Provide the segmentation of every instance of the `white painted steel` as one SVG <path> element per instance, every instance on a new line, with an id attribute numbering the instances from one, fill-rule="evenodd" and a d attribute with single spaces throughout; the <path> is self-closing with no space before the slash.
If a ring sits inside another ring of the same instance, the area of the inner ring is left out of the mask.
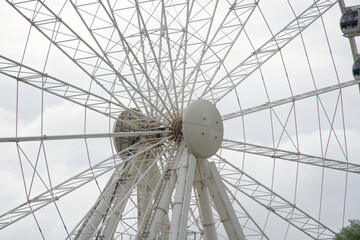
<path id="1" fill-rule="evenodd" d="M 179 164 L 177 171 L 177 183 L 176 190 L 174 198 L 174 202 L 172 204 L 172 215 L 170 227 L 170 232 L 169 239 L 181 239 L 185 240 L 187 231 L 187 225 L 189 210 L 189 205 L 191 197 L 191 190 L 192 190 L 195 168 L 196 161 L 194 157 L 188 153 L 186 155 L 186 159 L 181 159 L 184 161 Z"/>
<path id="2" fill-rule="evenodd" d="M 291 161 L 299 163 L 308 164 L 314 166 L 354 173 L 360 174 L 360 164 L 354 164 L 347 162 L 340 161 L 323 157 L 316 156 L 283 150 L 284 149 L 278 149 L 247 143 L 246 144 L 241 142 L 224 139 L 222 146 L 223 149 L 226 149 L 263 156 L 267 156 L 270 158 L 276 159 L 276 158 L 288 161 Z"/>
<path id="3" fill-rule="evenodd" d="M 118 166 L 125 163 L 129 163 L 133 161 L 139 155 L 151 149 L 159 143 L 154 144 L 156 145 L 150 145 L 146 147 L 142 150 L 133 155 L 131 155 L 125 159 L 120 159 L 119 155 L 117 154 L 101 162 L 63 182 L 49 190 L 35 197 L 2 215 L 0 217 L 0 229 L 2 229 L 29 215 L 38 210 L 68 194 L 87 183 L 104 174 L 114 169 Z M 121 153 L 125 154 L 135 149 L 141 144 L 136 144 L 128 149 L 124 149 Z M 166 142 L 165 138 L 162 142 Z"/>
<path id="4" fill-rule="evenodd" d="M 91 212 L 87 214 L 87 218 L 84 221 L 83 226 L 81 226 L 77 234 L 74 239 L 83 240 L 90 239 L 97 229 L 101 221 L 106 217 L 108 212 L 112 205 L 112 201 L 117 194 L 127 190 L 130 188 L 131 184 L 128 180 L 124 182 L 124 188 L 120 182 L 126 174 L 126 171 L 120 175 L 115 171 L 112 178 L 109 180 L 108 184 L 96 202 L 94 207 Z M 133 169 L 130 169 L 128 171 L 132 173 Z M 119 170 L 122 172 L 123 168 Z"/>
<path id="5" fill-rule="evenodd" d="M 37 141 L 59 140 L 80 139 L 102 138 L 130 137 L 145 136 L 151 135 L 162 134 L 169 135 L 170 131 L 165 131 L 161 130 L 163 131 L 144 131 L 124 132 L 102 133 L 90 134 L 92 133 L 86 134 L 62 135 L 51 135 L 35 136 L 13 137 L 4 137 L 0 138 L 0 142 L 16 142 Z"/>
<path id="6" fill-rule="evenodd" d="M 170 201 L 170 197 L 175 187 L 177 177 L 176 174 L 172 174 L 167 182 L 163 191 L 161 194 L 160 200 L 158 205 L 156 208 L 154 216 L 151 222 L 151 224 L 149 228 L 149 232 L 143 232 L 142 234 L 142 238 L 149 239 L 154 239 L 161 229 L 161 228 L 164 224 L 165 215 L 168 213 Z"/>
<path id="7" fill-rule="evenodd" d="M 204 181 L 209 191 L 217 211 L 220 217 L 222 225 L 223 224 L 229 239 L 234 239 L 244 240 L 245 237 L 229 199 L 228 195 L 226 194 L 224 186 L 219 177 L 215 166 L 211 163 L 209 163 L 207 159 L 198 159 L 198 163 L 200 172 L 200 174 L 204 174 L 209 176 L 209 178 L 205 178 Z"/>
<path id="8" fill-rule="evenodd" d="M 120 192 L 114 204 L 114 209 L 113 213 L 109 217 L 108 223 L 105 225 L 101 235 L 106 240 L 114 239 L 114 235 L 117 227 L 122 218 L 123 213 L 125 209 L 126 205 L 129 200 L 129 196 L 126 195 L 130 189 L 132 182 L 128 180 L 122 187 L 123 188 Z M 147 161 L 145 168 L 145 170 L 147 166 L 152 168 L 151 173 L 153 174 L 146 174 L 145 180 L 141 182 L 143 186 L 143 188 L 137 190 L 139 196 L 142 196 L 143 202 L 139 204 L 139 223 L 141 222 L 144 209 L 150 204 L 150 201 L 146 202 L 145 201 L 150 199 L 149 195 L 151 195 L 154 188 L 154 184 L 155 180 L 153 179 L 160 175 L 156 174 L 159 170 L 156 166 L 149 164 L 149 160 L 143 159 Z M 146 181 L 149 185 L 143 183 Z M 142 186 L 139 183 L 138 186 Z M 126 199 L 125 201 L 122 199 Z M 144 170 L 141 171 L 144 172 Z"/>
<path id="9" fill-rule="evenodd" d="M 290 202 L 283 197 L 278 194 L 247 174 L 242 171 L 234 165 L 225 159 L 221 159 L 224 161 L 230 166 L 238 171 L 241 175 L 238 182 L 234 184 L 229 181 L 223 177 L 222 179 L 224 183 L 229 184 L 249 197 L 253 200 L 260 204 L 265 208 L 278 216 L 296 228 L 302 231 L 312 239 L 330 239 L 336 234 L 332 230 L 304 211 L 294 204 Z"/>
<path id="10" fill-rule="evenodd" d="M 342 89 L 348 87 L 353 86 L 360 83 L 360 79 L 354 79 L 356 80 L 352 80 L 344 82 L 334 85 L 322 88 L 297 95 L 291 97 L 278 100 L 276 100 L 259 105 L 239 111 L 231 113 L 226 114 L 222 116 L 223 121 L 224 121 L 239 117 L 256 112 L 270 109 L 289 103 L 297 102 L 297 101 L 313 97 L 330 92 Z"/>
<path id="11" fill-rule="evenodd" d="M 210 157 L 216 153 L 220 146 L 223 138 L 223 125 L 222 121 L 221 116 L 215 105 L 210 102 L 205 100 L 200 99 L 191 103 L 186 109 L 184 113 L 183 124 L 183 131 L 184 137 L 187 143 L 187 146 L 190 150 L 196 157 L 205 158 Z"/>
<path id="12" fill-rule="evenodd" d="M 198 205 L 203 228 L 206 240 L 216 240 L 218 239 L 216 230 L 215 226 L 215 222 L 211 205 L 210 198 L 207 187 L 204 183 L 204 178 L 208 178 L 210 176 L 202 176 L 199 174 L 200 172 L 197 164 L 196 168 L 197 168 L 195 173 L 194 186 L 197 196 Z"/>
<path id="13" fill-rule="evenodd" d="M 278 32 L 269 40 L 259 48 L 256 50 L 242 62 L 232 69 L 227 74 L 214 84 L 208 84 L 201 97 L 203 98 L 218 94 L 220 95 L 215 101 L 219 101 L 232 91 L 262 65 L 289 43 L 316 20 L 337 3 L 337 0 L 317 0 L 310 6 L 301 13 L 296 16 L 293 20 Z"/>
<path id="14" fill-rule="evenodd" d="M 30 27 L 20 59 L 16 60 L 0 55 L 0 72 L 5 79 L 12 79 L 10 87 L 0 80 L 2 100 L 0 122 L 15 134 L 0 138 L 0 150 L 3 157 L 5 178 L 14 179 L 14 183 L 6 182 L 3 186 L 18 194 L 17 184 L 25 190 L 22 204 L 0 216 L 0 239 L 9 226 L 30 214 L 40 238 L 47 239 L 51 234 L 43 221 L 53 221 L 54 216 L 43 219 L 41 208 L 53 209 L 61 229 L 54 225 L 57 233 L 63 231 L 67 239 L 136 239 L 140 240 L 205 239 L 332 239 L 335 233 L 323 221 L 340 228 L 337 217 L 342 215 L 343 224 L 355 208 L 350 204 L 357 196 L 352 188 L 360 171 L 360 164 L 351 159 L 352 141 L 358 130 L 350 121 L 350 131 L 345 131 L 348 123 L 345 119 L 348 101 L 358 98 L 346 95 L 360 80 L 351 80 L 339 62 L 345 62 L 346 50 L 332 46 L 330 39 L 338 33 L 327 34 L 325 14 L 338 2 L 343 13 L 346 7 L 343 0 L 317 0 L 297 5 L 291 1 L 284 1 L 288 12 L 279 12 L 280 22 L 267 15 L 282 7 L 276 0 L 270 4 L 260 0 L 224 1 L 215 0 L 141 1 L 42 1 L 6 0 L 9 5 Z M 77 216 L 77 209 L 69 214 L 62 209 L 71 209 L 63 198 L 86 184 L 92 190 L 69 202 L 96 200 L 84 216 Z M 319 137 L 318 155 L 308 153 L 308 141 L 304 140 L 310 133 Z M 309 193 L 300 188 L 310 180 L 314 209 L 304 211 L 301 205 L 308 200 Z M 48 125 L 57 102 L 70 104 L 58 112 L 56 124 Z M 65 181 L 58 183 L 61 175 L 85 164 L 89 166 L 78 174 L 64 177 Z M 336 188 L 330 184 L 334 194 L 326 192 L 329 180 L 328 171 L 337 181 Z M 354 60 L 359 56 L 355 38 L 349 38 Z M 72 131 L 77 122 L 75 134 L 62 133 L 62 126 L 69 124 Z M 263 183 L 247 173 L 257 163 L 254 175 L 269 182 Z M 74 226 L 69 226 L 68 215 L 82 219 Z M 82 109 L 83 120 L 66 111 Z M 318 27 L 326 38 L 319 38 L 310 32 Z M 311 45 L 320 46 L 329 51 L 328 56 Z M 60 159 L 68 152 L 72 152 L 71 161 Z M 33 238 L 24 219 L 26 237 Z M 356 108 L 350 104 L 351 116 L 357 116 Z M 70 143 L 59 153 L 52 149 Z M 60 135 L 47 135 L 49 129 L 58 131 Z M 327 208 L 330 199 L 336 204 L 336 208 Z M 223 139 L 225 122 L 227 137 L 231 140 Z M 319 172 L 303 171 L 304 166 Z M 21 170 L 13 174 L 14 164 Z M 35 101 L 39 106 L 32 111 Z M 251 211 L 246 211 L 250 200 Z M 16 154 L 8 156 L 13 149 Z"/>
<path id="15" fill-rule="evenodd" d="M 158 204 L 153 206 L 154 215 L 146 218 L 143 224 L 150 226 L 144 229 L 140 233 L 140 239 L 142 238 L 149 239 L 153 239 L 157 236 L 161 235 L 161 231 L 164 230 L 165 234 L 168 230 L 165 220 L 169 210 L 169 205 L 171 200 L 171 196 L 174 190 L 176 183 L 178 179 L 178 175 L 176 173 L 175 169 L 181 168 L 181 166 L 186 167 L 188 158 L 188 152 L 184 145 L 182 144 L 178 152 L 174 162 L 174 168 L 168 173 L 171 177 L 167 176 L 165 187 L 161 191 L 157 193 L 159 198 Z"/>

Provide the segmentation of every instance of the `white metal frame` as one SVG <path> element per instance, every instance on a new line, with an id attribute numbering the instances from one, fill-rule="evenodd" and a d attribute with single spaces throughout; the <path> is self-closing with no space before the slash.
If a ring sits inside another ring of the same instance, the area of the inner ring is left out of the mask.
<path id="1" fill-rule="evenodd" d="M 203 238 L 210 240 L 219 240 L 218 231 L 222 228 L 228 239 L 247 239 L 247 226 L 252 224 L 254 236 L 269 239 L 263 226 L 259 225 L 237 198 L 239 193 L 266 209 L 268 216 L 272 214 L 313 239 L 330 239 L 336 233 L 316 218 L 250 175 L 220 154 L 212 157 L 216 160 L 198 158 L 191 153 L 181 134 L 180 122 L 186 107 L 197 98 L 207 99 L 216 105 L 232 93 L 249 77 L 277 54 L 330 9 L 338 2 L 342 12 L 345 8 L 344 0 L 317 0 L 231 70 L 223 66 L 241 36 L 245 34 L 251 17 L 259 8 L 260 0 L 233 1 L 219 22 L 214 21 L 220 1 L 180 1 L 169 6 L 167 1 L 160 1 L 150 9 L 145 8 L 147 1 L 135 1 L 129 6 L 121 6 L 112 1 L 95 1 L 86 3 L 70 0 L 68 5 L 74 10 L 89 35 L 89 40 L 85 39 L 57 12 L 52 10 L 48 1 L 6 1 L 44 37 L 89 78 L 91 87 L 87 90 L 46 73 L 9 58 L 0 55 L 0 74 L 15 80 L 17 85 L 24 84 L 95 112 L 109 119 L 109 123 L 125 121 L 118 116 L 125 111 L 132 112 L 148 123 L 146 130 L 130 132 L 88 133 L 83 134 L 23 136 L 0 137 L 0 143 L 15 144 L 19 153 L 24 142 L 39 142 L 80 139 L 86 141 L 93 138 L 117 138 L 138 136 L 140 140 L 136 143 L 59 184 L 49 187 L 44 183 L 47 190 L 38 196 L 29 198 L 24 203 L 0 216 L 0 230 L 32 214 L 37 224 L 35 213 L 44 207 L 59 200 L 73 191 L 109 172 L 114 172 L 90 210 L 68 234 L 68 239 L 111 239 L 122 234 L 117 232 L 117 227 L 129 220 L 123 216 L 132 211 L 137 212 L 126 228 L 134 230 L 129 238 L 144 239 L 186 239 L 192 225 L 196 225 Z M 348 174 L 360 174 L 360 164 L 328 158 L 326 152 L 319 156 L 235 140 L 224 139 L 220 150 L 255 155 L 274 161 L 273 172 L 277 159 L 314 166 L 346 173 L 346 189 Z M 348 80 L 299 94 L 288 97 L 232 112 L 222 115 L 223 121 L 242 119 L 247 115 L 269 110 L 272 118 L 274 109 L 291 102 L 293 109 L 298 101 L 316 97 L 319 111 L 321 103 L 319 96 L 339 91 L 338 101 L 343 115 L 342 90 L 360 83 L 360 80 Z M 338 138 L 334 129 L 334 121 L 338 107 L 333 114 L 326 114 L 326 122 L 330 127 L 330 132 Z M 354 60 L 359 55 L 354 37 L 349 38 Z M 42 179 L 37 169 L 38 157 L 35 164 L 26 156 L 34 175 Z M 121 13 L 125 9 L 133 14 L 123 27 Z M 176 24 L 181 12 L 186 14 L 186 21 L 180 30 Z M 285 122 L 281 122 L 281 134 L 288 134 L 286 127 L 291 111 Z M 345 126 L 343 126 L 345 143 L 343 153 L 347 161 Z M 96 9 L 96 13 L 87 11 L 89 6 Z M 154 17 L 151 12 L 156 10 L 161 15 Z M 127 28 L 139 30 L 130 34 Z M 156 29 L 151 25 L 152 21 L 157 23 Z M 175 140 L 174 130 L 180 135 Z M 135 206 L 128 211 L 128 205 Z M 123 59 L 117 58 L 120 52 Z M 107 36 L 106 31 L 113 33 Z M 23 161 L 19 155 L 19 163 Z"/>

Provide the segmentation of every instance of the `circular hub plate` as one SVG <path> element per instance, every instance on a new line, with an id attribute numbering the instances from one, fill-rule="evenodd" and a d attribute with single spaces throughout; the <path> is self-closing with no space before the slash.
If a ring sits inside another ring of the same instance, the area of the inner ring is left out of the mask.
<path id="1" fill-rule="evenodd" d="M 215 105 L 210 102 L 206 100 L 199 99 L 193 102 L 189 105 L 185 111 L 183 119 L 183 131 L 184 137 L 190 150 L 196 157 L 205 158 L 210 157 L 216 153 L 220 146 L 222 142 L 223 138 L 223 124 L 221 116 Z"/>

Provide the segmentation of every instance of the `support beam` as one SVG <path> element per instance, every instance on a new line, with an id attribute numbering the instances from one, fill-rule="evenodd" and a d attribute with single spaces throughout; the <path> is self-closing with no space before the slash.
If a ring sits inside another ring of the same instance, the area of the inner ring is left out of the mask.
<path id="1" fill-rule="evenodd" d="M 168 205 L 166 202 L 166 197 L 163 195 L 165 191 L 165 196 L 171 195 L 175 186 L 176 182 L 176 175 L 173 169 L 173 165 L 177 162 L 182 153 L 184 146 L 182 143 L 180 146 L 177 146 L 172 149 L 173 150 L 169 156 L 167 156 L 168 161 L 167 162 L 161 177 L 152 195 L 151 205 L 147 209 L 143 215 L 142 221 L 138 223 L 138 231 L 135 239 L 145 239 L 149 236 L 150 232 L 150 228 L 153 222 L 155 215 L 157 214 L 159 215 L 164 214 L 165 220 L 162 221 L 168 224 L 169 220 L 167 214 Z M 159 204 L 166 208 L 159 208 Z M 161 210 L 164 213 L 156 213 Z"/>
<path id="2" fill-rule="evenodd" d="M 162 193 L 158 204 L 154 213 L 154 215 L 150 225 L 148 231 L 144 231 L 141 237 L 141 239 L 155 239 L 164 223 L 165 216 L 168 214 L 169 207 L 171 195 L 175 187 L 177 177 L 176 174 L 171 174 L 169 179 L 166 183 L 165 187 Z"/>
<path id="3" fill-rule="evenodd" d="M 139 167 L 136 167 L 138 174 L 134 172 L 132 177 L 136 177 L 136 175 L 145 175 L 144 180 L 140 181 L 137 185 L 137 189 L 138 199 L 141 198 L 141 203 L 137 206 L 139 207 L 138 212 L 139 220 L 143 217 L 144 208 L 147 208 L 151 201 L 151 196 L 153 189 L 155 189 L 157 181 L 160 180 L 156 177 L 161 175 L 157 164 L 152 164 L 158 159 L 152 159 L 148 154 L 145 157 L 139 160 L 136 164 Z M 130 197 L 126 194 L 130 191 L 130 188 L 134 182 L 130 180 L 131 185 L 126 183 L 124 190 L 120 192 L 118 196 L 114 205 L 114 211 L 109 217 L 107 224 L 103 228 L 101 232 L 104 240 L 110 240 L 114 239 L 114 234 L 118 225 L 121 220 L 123 212 L 126 206 L 127 200 L 124 201 L 123 199 L 127 199 Z M 152 169 L 149 171 L 147 170 Z"/>
<path id="4" fill-rule="evenodd" d="M 210 176 L 204 180 L 205 184 L 209 190 L 216 208 L 227 234 L 228 238 L 231 239 L 245 240 L 245 237 L 237 218 L 228 196 L 226 193 L 225 188 L 221 180 L 218 172 L 213 162 L 209 164 L 207 159 L 198 159 L 198 162 L 201 175 L 205 174 Z"/>
<path id="5" fill-rule="evenodd" d="M 148 152 L 141 157 L 136 159 L 136 161 L 132 163 L 134 167 L 134 175 L 130 175 L 129 178 L 130 186 L 129 190 L 122 195 L 118 200 L 118 205 L 110 208 L 108 213 L 107 216 L 111 216 L 104 219 L 96 232 L 92 235 L 90 239 L 94 239 L 94 238 L 99 236 L 103 236 L 103 230 L 104 230 L 111 219 L 110 217 L 116 215 L 119 206 L 125 206 L 126 201 L 132 196 L 132 194 L 136 192 L 134 189 L 140 183 L 145 179 L 147 175 L 151 173 L 153 166 L 157 165 L 157 164 L 159 160 L 166 151 L 164 151 L 159 155 L 158 155 L 151 151 Z M 143 171 L 138 168 L 142 165 L 145 156 L 147 158 L 147 154 L 152 155 L 153 155 L 154 158 L 149 167 Z"/>
<path id="6" fill-rule="evenodd" d="M 178 176 L 175 196 L 172 211 L 172 216 L 170 228 L 170 232 L 169 239 L 174 239 L 185 240 L 186 238 L 188 217 L 191 197 L 191 192 L 193 184 L 195 169 L 196 160 L 194 156 L 188 153 L 187 153 L 182 160 L 181 164 L 177 170 L 177 174 Z"/>
<path id="7" fill-rule="evenodd" d="M 1 215 L 0 216 L 0 230 L 16 222 L 34 212 L 57 200 L 93 180 L 117 167 L 121 164 L 132 161 L 139 155 L 152 149 L 156 146 L 165 143 L 168 139 L 168 137 L 158 142 L 148 145 L 142 145 L 142 141 L 128 148 L 105 160 L 78 174 L 43 193 L 35 197 L 13 209 Z M 125 156 L 129 153 L 129 157 L 120 160 L 119 154 Z M 133 150 L 137 150 L 135 154 L 134 154 Z"/>
<path id="8" fill-rule="evenodd" d="M 90 212 L 86 216 L 84 220 L 82 225 L 76 233 L 74 240 L 86 240 L 90 239 L 97 229 L 102 220 L 105 218 L 109 210 L 115 201 L 118 194 L 129 189 L 131 185 L 131 181 L 127 181 L 126 176 L 129 171 L 130 175 L 133 171 L 133 163 L 130 169 L 125 169 L 125 165 L 120 166 L 119 170 L 114 172 L 114 173 L 108 182 L 106 186 Z M 118 171 L 122 173 L 119 176 Z"/>
<path id="9" fill-rule="evenodd" d="M 140 224 L 142 221 L 146 211 L 151 203 L 152 201 L 152 197 L 153 193 L 156 188 L 158 182 L 160 181 L 161 173 L 157 164 L 152 167 L 151 173 L 146 175 L 145 179 L 137 186 L 137 190 L 138 214 L 138 223 Z M 149 166 L 151 162 L 144 158 L 145 162 L 140 169 L 140 171 L 144 172 Z"/>
<path id="10" fill-rule="evenodd" d="M 167 163 L 166 170 L 163 174 L 162 178 L 159 183 L 154 193 L 152 205 L 148 208 L 144 215 L 143 219 L 139 226 L 138 234 L 137 234 L 135 239 L 153 239 L 157 237 L 161 231 L 161 227 L 166 228 L 164 232 L 166 236 L 169 229 L 165 225 L 168 223 L 164 220 L 168 218 L 169 203 L 170 205 L 171 196 L 174 190 L 177 178 L 175 171 L 178 165 L 187 153 L 187 151 L 183 143 L 177 148 L 177 153 L 174 159 L 170 159 Z"/>
<path id="11" fill-rule="evenodd" d="M 197 195 L 197 201 L 200 215 L 203 227 L 205 238 L 207 240 L 217 240 L 217 233 L 216 231 L 214 218 L 209 195 L 208 189 L 204 183 L 204 178 L 208 178 L 210 176 L 202 176 L 199 169 L 198 164 L 196 167 L 194 183 L 194 187 Z"/>
<path id="12" fill-rule="evenodd" d="M 131 181 L 126 181 L 122 187 L 121 185 L 122 188 L 120 192 L 116 198 L 116 202 L 114 204 L 114 212 L 108 217 L 109 219 L 102 232 L 102 236 L 104 240 L 110 240 L 114 239 L 114 234 L 121 218 L 123 212 L 128 201 L 130 197 L 130 196 L 126 194 L 130 191 L 130 187 L 132 186 Z"/>

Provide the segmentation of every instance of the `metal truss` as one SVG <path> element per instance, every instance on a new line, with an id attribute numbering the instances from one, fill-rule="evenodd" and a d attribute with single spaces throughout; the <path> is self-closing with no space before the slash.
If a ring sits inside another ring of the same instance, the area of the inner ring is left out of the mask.
<path id="1" fill-rule="evenodd" d="M 241 218 L 245 220 L 243 225 L 241 224 L 243 229 L 247 229 L 251 230 L 251 233 L 249 237 L 258 237 L 261 239 L 265 239 L 269 240 L 269 238 L 249 213 L 236 197 L 232 191 L 225 185 L 224 185 L 226 189 L 229 196 L 231 196 L 232 204 L 235 205 L 237 204 L 241 209 L 244 212 L 240 214 L 240 212 L 238 208 L 237 210 L 237 214 L 240 221 Z M 247 234 L 245 234 L 245 237 L 247 237 Z"/>
<path id="2" fill-rule="evenodd" d="M 225 175 L 222 179 L 225 185 L 230 186 L 238 190 L 271 212 L 284 220 L 313 239 L 330 240 L 335 236 L 335 232 L 330 229 L 321 223 L 294 204 L 284 198 L 247 174 L 220 156 L 216 156 L 223 162 L 224 162 L 233 168 L 238 172 L 238 181 L 235 183 L 230 182 Z"/>
<path id="3" fill-rule="evenodd" d="M 178 150 L 174 157 L 169 160 L 166 164 L 166 171 L 163 172 L 161 177 L 155 189 L 151 198 L 152 203 L 146 210 L 140 224 L 136 239 L 140 239 L 148 237 L 151 233 L 154 237 L 157 232 L 151 232 L 151 229 L 155 229 L 156 225 L 156 221 L 162 222 L 166 214 L 169 209 L 170 197 L 175 187 L 177 177 L 175 169 L 178 162 L 180 158 L 184 151 L 184 146 L 183 144 L 178 147 Z"/>
<path id="4" fill-rule="evenodd" d="M 97 236 L 100 236 L 104 239 L 113 239 L 116 228 L 120 221 L 123 221 L 122 216 L 128 200 L 130 200 L 131 195 L 136 192 L 135 188 L 138 187 L 137 191 L 137 195 L 140 199 L 146 195 L 144 194 L 150 195 L 154 189 L 160 175 L 160 172 L 157 164 L 160 157 L 166 155 L 171 158 L 176 148 L 172 148 L 170 153 L 163 149 L 161 153 L 158 155 L 151 151 L 143 152 L 132 161 L 126 164 L 121 172 L 115 174 L 117 179 L 115 181 L 111 179 L 91 210 L 85 216 L 75 229 L 70 234 L 73 239 L 92 239 Z M 139 190 L 141 183 L 150 188 L 150 192 Z M 145 210 L 138 206 L 139 218 Z M 145 208 L 151 202 L 145 202 Z"/>
<path id="5" fill-rule="evenodd" d="M 201 93 L 207 84 L 208 78 L 214 78 L 232 48 L 254 10 L 258 1 L 248 0 L 229 4 L 229 9 L 226 15 L 222 18 L 220 26 L 216 29 L 211 29 L 214 19 L 212 10 L 216 11 L 217 1 L 192 2 L 187 9 L 186 1 L 180 1 L 170 7 L 177 8 L 177 14 L 168 11 L 169 6 L 164 6 L 164 2 L 160 3 L 154 7 L 153 11 L 158 11 L 161 16 L 157 17 L 149 13 L 146 2 L 124 3 L 111 2 L 111 7 L 106 7 L 102 2 L 94 2 L 90 4 L 84 4 L 80 2 L 72 3 L 99 47 L 105 49 L 107 43 L 113 44 L 120 43 L 125 49 L 124 53 L 127 70 L 138 88 L 147 93 L 156 106 L 165 107 L 174 101 L 178 108 L 183 109 L 193 96 Z M 184 26 L 177 24 L 180 14 L 187 15 L 189 19 Z M 134 17 L 130 20 L 122 18 L 121 13 L 125 10 L 130 11 Z M 106 53 L 113 63 L 117 61 L 115 57 L 118 51 L 110 51 Z M 159 106 L 159 98 L 158 89 L 163 89 L 163 102 Z M 118 33 L 106 38 L 102 33 L 107 31 Z M 89 13 L 89 5 L 93 8 L 98 10 L 96 14 Z M 158 26 L 148 29 L 145 22 Z M 133 29 L 135 33 L 126 36 L 128 29 Z M 157 87 L 152 86 L 151 79 L 156 79 Z M 199 61 L 193 58 L 200 53 Z M 155 69 L 166 70 L 157 73 Z M 171 55 L 174 50 L 179 54 Z M 181 103 L 176 100 L 183 99 Z M 192 44 L 187 44 L 190 39 Z M 171 69 L 170 73 L 165 69 Z M 120 31 L 121 27 L 126 30 Z"/>
<path id="6" fill-rule="evenodd" d="M 274 159 L 280 159 L 295 162 L 307 164 L 315 166 L 321 167 L 359 174 L 360 174 L 360 165 L 352 163 L 335 160 L 330 159 L 321 157 L 313 156 L 297 152 L 293 152 L 279 149 L 272 148 L 251 144 L 241 142 L 237 141 L 227 140 L 223 140 L 222 148 L 224 149 L 236 151 L 264 156 Z"/>
<path id="7" fill-rule="evenodd" d="M 109 158 L 99 163 L 94 165 L 80 173 L 39 195 L 31 199 L 15 208 L 0 216 L 0 230 L 14 223 L 32 213 L 40 209 L 53 202 L 58 200 L 62 197 L 79 188 L 87 183 L 116 168 L 120 165 L 126 162 L 130 162 L 138 156 L 150 150 L 155 146 L 166 142 L 169 138 L 165 138 L 160 141 L 152 144 L 143 146 L 141 150 L 137 150 L 141 146 L 140 142 L 129 147 Z M 120 154 L 124 156 L 129 153 L 129 157 L 125 159 L 120 159 Z M 136 153 L 131 152 L 135 149 Z"/>
<path id="8" fill-rule="evenodd" d="M 50 1 L 5 0 L 15 9 L 55 47 L 85 73 L 91 87 L 88 91 L 0 55 L 0 73 L 35 88 L 119 121 L 119 116 L 125 109 L 151 122 L 144 131 L 48 136 L 11 137 L 0 138 L 0 142 L 14 142 L 20 146 L 21 142 L 68 139 L 111 138 L 141 136 L 141 140 L 102 162 L 96 164 L 54 187 L 45 186 L 47 191 L 35 197 L 28 197 L 28 201 L 0 216 L 0 229 L 4 228 L 37 211 L 110 171 L 115 171 L 93 206 L 67 236 L 71 239 L 111 239 L 122 238 L 123 234 L 136 239 L 185 239 L 189 231 L 195 225 L 199 234 L 209 240 L 217 240 L 223 233 L 230 239 L 244 239 L 254 237 L 268 239 L 263 229 L 259 226 L 242 205 L 237 196 L 248 197 L 264 208 L 266 213 L 273 214 L 313 239 L 333 239 L 335 233 L 293 203 L 247 174 L 227 160 L 218 155 L 214 156 L 215 162 L 197 158 L 187 151 L 186 142 L 175 142 L 168 129 L 177 127 L 177 117 L 183 116 L 183 110 L 193 99 L 202 98 L 216 103 L 227 96 L 247 78 L 338 2 L 342 8 L 343 0 L 317 0 L 309 7 L 241 63 L 229 72 L 224 65 L 260 0 L 227 1 L 222 7 L 226 14 L 217 10 L 221 0 L 185 1 L 159 1 L 73 0 L 64 1 L 64 9 L 70 8 L 78 18 L 78 23 L 65 22 L 66 14 L 61 14 L 52 9 Z M 306 154 L 229 140 L 223 140 L 222 150 L 238 151 L 274 159 L 278 159 L 351 173 L 360 174 L 360 165 Z M 266 103 L 222 116 L 224 121 L 287 104 L 312 97 L 318 97 L 322 94 L 359 84 L 360 80 L 352 80 Z M 31 165 L 34 176 L 40 177 L 36 166 Z M 325 114 L 333 131 L 333 122 Z M 76 31 L 79 23 L 84 31 Z M 123 120 L 127 124 L 131 125 L 131 120 Z M 146 137 L 154 134 L 158 137 Z M 283 129 L 286 134 L 286 123 Z"/>
<path id="9" fill-rule="evenodd" d="M 173 108 L 171 99 L 167 84 L 170 82 L 165 82 L 165 78 L 161 72 L 158 73 L 160 77 L 159 85 L 157 87 L 144 66 L 148 62 L 140 62 L 135 51 L 140 49 L 130 43 L 119 26 L 115 12 L 117 7 L 116 2 L 112 3 L 108 2 L 112 6 L 107 8 L 102 1 L 96 1 L 89 4 L 85 4 L 80 1 L 76 3 L 70 1 L 76 11 L 97 45 L 109 61 L 113 64 L 115 68 L 122 65 L 122 70 L 126 70 L 130 73 L 128 77 L 140 92 L 144 92 L 150 104 L 156 104 L 158 100 L 170 115 L 173 114 L 168 107 L 169 104 L 172 110 Z M 144 45 L 145 40 L 150 47 L 149 52 L 145 58 L 153 64 L 152 69 L 161 69 L 163 60 L 158 58 L 155 53 L 155 44 L 150 40 L 149 31 L 146 26 L 144 18 L 141 13 L 140 8 L 141 3 L 135 2 L 132 9 L 137 13 L 139 24 L 139 29 L 142 29 L 142 34 L 140 34 L 143 55 Z M 143 105 L 147 105 L 139 92 L 129 89 L 129 93 L 135 100 Z M 119 51 L 125 55 L 124 59 L 119 59 Z M 160 87 L 166 93 L 162 96 L 159 92 Z M 88 9 L 97 9 L 96 13 L 90 13 Z M 167 55 L 165 62 L 171 62 Z M 131 25 L 129 21 L 126 25 Z M 109 32 L 113 33 L 109 37 Z"/>
<path id="10" fill-rule="evenodd" d="M 330 86 L 311 91 L 293 96 L 293 97 L 286 98 L 270 102 L 256 106 L 239 111 L 223 115 L 222 117 L 223 121 L 231 119 L 256 112 L 268 109 L 289 103 L 293 103 L 300 100 L 315 96 L 318 96 L 325 93 L 341 89 L 347 87 L 355 85 L 360 83 L 360 80 L 352 80 L 350 81 L 344 82 Z"/>
<path id="11" fill-rule="evenodd" d="M 186 77 L 184 98 L 190 101 L 194 95 L 199 94 L 206 89 L 206 86 L 213 81 L 222 67 L 231 50 L 236 43 L 240 35 L 243 31 L 260 0 L 246 0 L 244 1 L 234 1 L 233 4 L 229 5 L 229 9 L 217 29 L 211 30 L 214 32 L 212 36 L 208 33 L 204 33 L 205 39 L 199 39 L 201 48 L 201 54 L 199 60 L 193 64 L 195 65 L 190 73 Z M 191 18 L 189 22 L 189 26 L 193 31 L 197 31 L 196 25 L 199 20 L 198 18 Z M 207 24 L 210 25 L 209 30 L 210 32 L 214 17 L 209 14 Z"/>
<path id="12" fill-rule="evenodd" d="M 109 58 L 106 52 L 98 44 L 96 49 L 86 41 L 60 17 L 53 11 L 42 1 L 11 1 L 7 0 L 7 2 L 21 14 L 34 27 L 53 44 L 66 56 L 78 66 L 91 80 L 96 82 L 103 90 L 117 102 L 121 104 L 120 99 L 126 94 L 132 101 L 136 108 L 140 109 L 140 104 L 144 105 L 141 109 L 145 110 L 149 104 L 153 109 L 157 109 L 151 101 L 136 84 L 133 83 L 128 76 L 120 75 L 120 66 L 118 70 Z M 169 120 L 167 116 L 159 110 L 155 111 L 164 118 Z M 116 51 L 127 51 L 122 48 L 122 50 L 116 49 Z M 137 99 L 133 96 L 137 94 Z M 56 34 L 53 33 L 56 28 Z"/>
<path id="13" fill-rule="evenodd" d="M 97 94 L 90 92 L 52 76 L 15 61 L 0 55 L 0 73 L 12 78 L 18 81 L 44 91 L 51 94 L 94 111 L 101 114 L 114 119 L 120 121 L 119 117 L 120 113 L 126 110 L 142 116 L 144 118 L 153 121 L 155 120 L 146 115 L 127 107 L 120 103 L 105 98 Z"/>
<path id="14" fill-rule="evenodd" d="M 206 99 L 215 99 L 215 103 L 219 101 L 235 88 L 262 65 L 289 43 L 297 36 L 338 2 L 337 0 L 317 0 L 317 1 L 300 14 L 274 36 L 228 73 L 218 81 L 209 83 L 201 96 Z"/>

